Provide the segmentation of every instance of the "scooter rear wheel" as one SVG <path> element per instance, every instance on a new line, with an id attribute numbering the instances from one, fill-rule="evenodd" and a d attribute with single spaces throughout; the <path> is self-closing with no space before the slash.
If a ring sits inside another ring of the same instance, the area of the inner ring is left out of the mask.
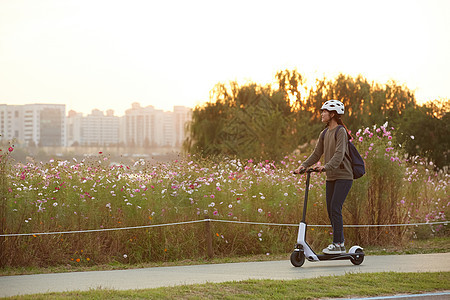
<path id="1" fill-rule="evenodd" d="M 305 260 L 305 256 L 303 251 L 295 251 L 291 253 L 290 260 L 293 266 L 297 267 L 301 267 L 304 264 Z"/>
<path id="2" fill-rule="evenodd" d="M 364 258 L 364 255 L 356 255 L 356 257 L 352 255 L 351 259 L 350 257 L 351 262 L 355 265 L 359 265 L 363 262 Z M 357 249 L 355 253 L 358 254 L 358 253 L 360 254 L 364 254 L 362 250 L 361 249 Z"/>

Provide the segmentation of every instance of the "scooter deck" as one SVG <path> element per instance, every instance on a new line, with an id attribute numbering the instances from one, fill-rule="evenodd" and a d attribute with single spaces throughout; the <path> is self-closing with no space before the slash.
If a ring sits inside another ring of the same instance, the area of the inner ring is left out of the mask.
<path id="1" fill-rule="evenodd" d="M 317 257 L 320 261 L 327 260 L 347 260 L 352 258 L 356 258 L 356 256 L 364 256 L 364 253 L 343 253 L 339 254 L 328 254 L 316 255 Z"/>

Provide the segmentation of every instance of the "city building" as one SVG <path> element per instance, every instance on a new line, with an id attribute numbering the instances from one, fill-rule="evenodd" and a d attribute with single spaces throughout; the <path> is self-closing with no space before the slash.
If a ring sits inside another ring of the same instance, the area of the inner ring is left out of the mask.
<path id="1" fill-rule="evenodd" d="M 0 104 L 0 128 L 1 140 L 15 141 L 20 144 L 24 144 L 28 146 L 66 146 L 66 129 L 65 104 L 40 104 L 12 105 Z"/>
<path id="2" fill-rule="evenodd" d="M 82 132 L 81 128 L 82 126 L 83 114 L 79 112 L 73 111 L 75 110 L 71 110 L 68 112 L 67 119 L 67 146 L 77 146 L 81 145 L 81 140 Z"/>
<path id="3" fill-rule="evenodd" d="M 135 146 L 148 147 L 153 147 L 158 145 L 162 135 L 162 127 L 163 111 L 155 109 L 153 106 L 141 107 L 140 104 L 135 102 L 130 109 L 126 110 L 124 118 L 124 141 L 126 146 L 135 147 Z"/>
<path id="4" fill-rule="evenodd" d="M 67 128 L 68 146 L 113 146 L 118 144 L 120 139 L 119 135 L 120 125 L 120 119 L 118 116 L 114 116 L 114 110 L 107 110 L 106 114 L 98 109 L 94 109 L 90 114 L 84 117 L 82 113 L 78 113 L 72 110 L 68 112 L 67 121 Z"/>
<path id="5" fill-rule="evenodd" d="M 186 127 L 188 123 L 192 120 L 192 109 L 184 106 L 174 106 L 173 117 L 175 145 L 177 147 L 181 147 L 186 137 Z"/>
<path id="6" fill-rule="evenodd" d="M 192 109 L 182 106 L 175 106 L 173 112 L 166 112 L 156 109 L 152 106 L 143 107 L 138 103 L 134 102 L 131 109 L 126 110 L 124 118 L 124 142 L 126 146 L 155 147 L 170 147 L 177 148 L 181 147 L 182 143 L 185 138 L 185 125 L 191 118 Z"/>

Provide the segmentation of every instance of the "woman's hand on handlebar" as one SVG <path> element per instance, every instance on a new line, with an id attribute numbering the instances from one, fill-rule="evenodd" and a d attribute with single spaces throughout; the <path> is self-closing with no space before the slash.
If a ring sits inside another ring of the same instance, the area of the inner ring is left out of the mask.
<path id="1" fill-rule="evenodd" d="M 323 166 L 318 166 L 314 167 L 314 170 L 320 172 L 321 173 L 325 171 L 325 167 Z"/>
<path id="2" fill-rule="evenodd" d="M 305 172 L 306 170 L 307 169 L 303 166 L 298 167 L 300 168 L 295 169 L 293 173 L 296 174 L 301 174 Z"/>
<path id="3" fill-rule="evenodd" d="M 309 172 L 320 172 L 320 173 L 325 171 L 325 167 L 323 166 L 317 166 L 313 168 L 310 168 L 308 171 Z M 293 173 L 296 174 L 302 174 L 306 172 L 307 172 L 307 169 L 305 167 L 301 166 L 295 170 L 294 171 Z"/>

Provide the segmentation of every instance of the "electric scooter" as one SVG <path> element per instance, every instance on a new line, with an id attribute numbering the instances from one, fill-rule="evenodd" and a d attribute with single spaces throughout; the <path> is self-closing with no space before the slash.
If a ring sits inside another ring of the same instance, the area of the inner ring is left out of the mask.
<path id="1" fill-rule="evenodd" d="M 334 254 L 329 254 L 317 255 L 311 248 L 306 241 L 306 233 L 307 225 L 305 220 L 306 216 L 307 205 L 308 195 L 310 180 L 311 173 L 315 172 L 319 172 L 317 169 L 311 168 L 303 171 L 299 173 L 293 172 L 296 174 L 301 174 L 306 173 L 307 175 L 304 203 L 302 220 L 299 225 L 299 230 L 297 238 L 297 242 L 295 248 L 290 257 L 290 260 L 293 266 L 297 267 L 301 267 L 305 262 L 305 258 L 309 261 L 314 262 L 326 260 L 345 260 L 349 259 L 354 265 L 360 265 L 364 259 L 364 255 L 363 248 L 357 245 L 353 246 L 349 249 L 348 253 Z"/>

